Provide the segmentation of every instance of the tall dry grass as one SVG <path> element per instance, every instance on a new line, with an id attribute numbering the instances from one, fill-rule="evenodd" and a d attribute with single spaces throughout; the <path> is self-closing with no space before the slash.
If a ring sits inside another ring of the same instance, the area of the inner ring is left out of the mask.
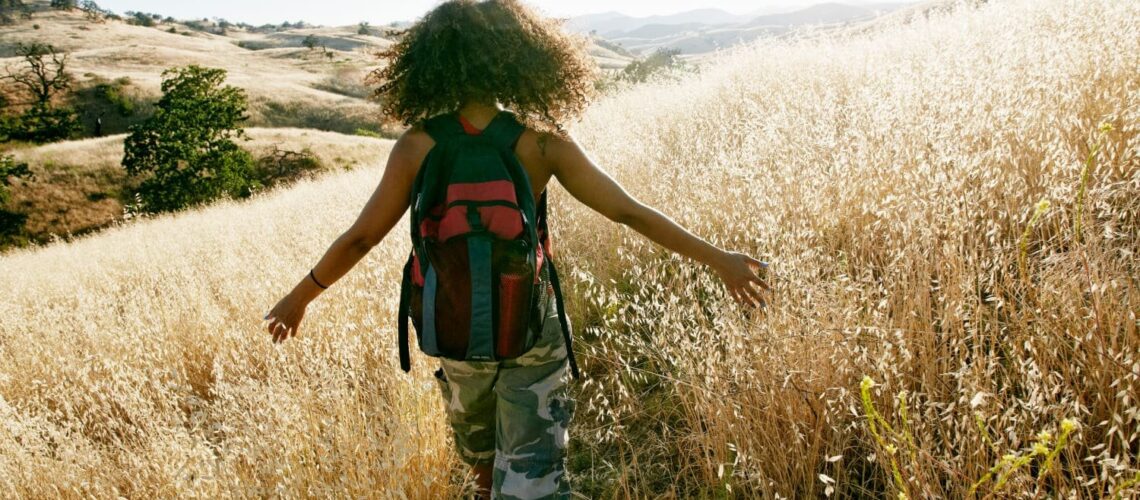
<path id="1" fill-rule="evenodd" d="M 9 254 L 2 261 L 6 292 L 0 302 L 4 320 L 0 335 L 0 354 L 5 362 L 0 377 L 0 489 L 18 496 L 269 496 L 276 493 L 311 496 L 363 496 L 396 489 L 421 498 L 445 484 L 452 461 L 440 412 L 427 378 L 399 376 L 392 362 L 391 340 L 377 332 L 391 329 L 394 298 L 388 289 L 399 274 L 385 259 L 403 248 L 398 237 L 389 241 L 336 289 L 310 308 L 303 339 L 283 349 L 271 347 L 260 333 L 259 319 L 311 258 L 350 222 L 378 177 L 376 170 L 360 170 L 307 183 L 246 205 L 225 203 L 205 211 L 139 221 L 71 244 Z"/>
<path id="2" fill-rule="evenodd" d="M 599 102 L 574 131 L 593 156 L 639 197 L 722 245 L 769 259 L 777 298 L 764 313 L 747 314 L 730 303 L 712 274 L 604 221 L 556 189 L 553 198 L 557 254 L 565 273 L 585 381 L 575 387 L 580 409 L 571 431 L 575 488 L 586 496 L 943 497 L 984 496 L 1099 498 L 1136 495 L 1140 439 L 1137 235 L 1140 215 L 1140 46 L 1140 3 L 1111 0 L 1009 0 L 851 38 L 769 43 L 731 54 L 682 82 L 640 87 Z M 7 286 L 0 307 L 0 488 L 19 496 L 447 496 L 459 493 L 464 475 L 454 458 L 427 358 L 416 357 L 411 377 L 396 368 L 393 321 L 399 265 L 408 243 L 399 230 L 311 307 L 298 341 L 271 347 L 260 327 L 260 317 L 354 218 L 380 174 L 361 169 L 234 205 L 140 222 L 93 238 L 0 257 Z M 859 395 L 864 375 L 873 380 L 866 405 Z M 1078 423 L 1060 444 L 1064 418 Z M 1083 177 L 1086 160 L 1097 143 L 1100 149 Z"/>
<path id="3" fill-rule="evenodd" d="M 683 84 L 641 89 L 596 105 L 579 133 L 599 160 L 644 201 L 660 206 L 708 238 L 770 259 L 778 298 L 766 314 L 747 317 L 727 306 L 712 275 L 664 253 L 627 231 L 603 225 L 575 204 L 558 203 L 563 261 L 575 268 L 574 310 L 589 324 L 582 346 L 591 380 L 579 394 L 592 412 L 579 422 L 581 475 L 623 493 L 674 490 L 683 496 L 720 490 L 789 497 L 904 493 L 913 498 L 961 497 L 1005 456 L 1030 448 L 1042 430 L 1057 436 L 1064 417 L 1081 422 L 1052 472 L 1039 478 L 1040 461 L 1008 474 L 998 494 L 1100 497 L 1114 493 L 1137 474 L 1140 444 L 1137 234 L 1140 209 L 1137 121 L 1140 116 L 1140 5 L 1134 2 L 1002 1 L 861 38 L 794 42 L 740 51 Z M 876 381 L 877 406 L 900 434 L 892 439 L 902 485 L 892 478 L 891 455 L 870 434 L 857 389 L 864 374 Z M 1082 167 L 1097 142 L 1102 143 L 1086 187 L 1082 240 L 1074 231 Z M 898 394 L 905 391 L 911 438 L 902 438 Z M 1042 198 L 1051 205 L 1032 226 L 1029 221 Z M 978 495 L 995 492 L 990 482 L 978 486 Z"/>

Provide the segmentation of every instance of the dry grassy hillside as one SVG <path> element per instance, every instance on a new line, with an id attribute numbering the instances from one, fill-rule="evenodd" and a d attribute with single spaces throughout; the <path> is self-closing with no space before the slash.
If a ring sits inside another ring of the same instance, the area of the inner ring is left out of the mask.
<path id="1" fill-rule="evenodd" d="M 80 87 L 90 82 L 128 77 L 131 83 L 129 91 L 139 100 L 157 99 L 163 69 L 193 64 L 226 69 L 229 74 L 228 83 L 246 89 L 251 101 L 251 126 L 297 126 L 351 132 L 358 128 L 373 128 L 377 120 L 378 106 L 365 100 L 367 92 L 362 83 L 365 74 L 379 63 L 373 53 L 391 42 L 378 37 L 358 35 L 350 28 L 299 30 L 269 34 L 253 34 L 231 29 L 232 36 L 221 36 L 189 29 L 178 23 L 167 23 L 152 27 L 137 26 L 114 20 L 91 22 L 79 11 L 44 10 L 35 13 L 33 18 L 0 28 L 0 66 L 17 63 L 14 50 L 18 42 L 44 41 L 71 53 L 69 70 L 78 77 Z M 310 32 L 331 50 L 311 50 L 301 46 L 301 42 Z M 275 47 L 262 51 L 242 47 Z"/>
<path id="2" fill-rule="evenodd" d="M 10 151 L 17 162 L 28 162 L 35 176 L 13 192 L 13 205 L 28 214 L 27 229 L 32 235 L 53 234 L 63 237 L 91 232 L 121 221 L 124 214 L 124 199 L 130 199 L 129 192 L 134 186 L 121 165 L 125 133 L 108 137 L 65 142 Z M 257 158 L 263 158 L 276 151 L 309 152 L 318 160 L 324 171 L 338 171 L 364 165 L 374 165 L 385 156 L 390 141 L 381 139 L 308 129 L 282 128 L 251 128 L 246 130 L 250 140 L 237 142 Z"/>
<path id="3" fill-rule="evenodd" d="M 1140 335 L 1137 255 L 1140 251 L 1140 3 L 1111 0 L 997 0 L 851 38 L 771 42 L 733 53 L 680 82 L 639 87 L 597 103 L 573 131 L 594 157 L 635 194 L 717 243 L 769 259 L 777 298 L 765 312 L 746 314 L 731 303 L 709 271 L 667 254 L 630 231 L 609 223 L 555 189 L 552 215 L 585 377 L 578 385 L 570 464 L 576 489 L 587 497 L 958 498 L 971 496 L 1097 498 L 1140 495 Z M 429 359 L 417 355 L 411 376 L 397 370 L 394 326 L 399 268 L 408 246 L 400 229 L 310 307 L 297 340 L 273 347 L 262 330 L 262 316 L 354 218 L 380 176 L 378 162 L 368 168 L 312 181 L 244 203 L 146 220 L 80 241 L 0 256 L 7 287 L 0 303 L 0 488 L 14 496 L 240 497 L 253 496 L 447 497 L 459 494 L 463 471 L 454 460 Z"/>

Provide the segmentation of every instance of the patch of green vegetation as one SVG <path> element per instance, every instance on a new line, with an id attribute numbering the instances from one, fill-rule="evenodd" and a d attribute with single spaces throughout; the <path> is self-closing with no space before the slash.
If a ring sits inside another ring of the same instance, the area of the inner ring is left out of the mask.
<path id="1" fill-rule="evenodd" d="M 93 137 L 116 134 L 126 132 L 130 126 L 140 122 L 153 111 L 154 101 L 142 96 L 129 77 L 123 77 L 112 80 L 93 75 L 90 80 L 79 85 L 77 90 L 70 96 L 71 105 L 78 110 L 82 137 Z"/>
<path id="2" fill-rule="evenodd" d="M 124 145 L 123 166 L 132 177 L 143 179 L 138 189 L 148 212 L 174 211 L 226 196 L 242 198 L 250 196 L 261 185 L 254 177 L 253 160 L 250 154 L 236 145 L 232 140 L 246 137 L 239 123 L 246 118 L 247 102 L 245 92 L 239 88 L 223 84 L 227 74 L 225 70 L 192 65 L 165 71 L 162 87 L 164 94 L 156 106 L 156 113 L 145 121 L 131 127 L 131 133 Z"/>
<path id="3" fill-rule="evenodd" d="M 377 131 L 370 129 L 361 128 L 354 131 L 354 135 L 377 138 L 383 138 L 383 136 Z"/>
<path id="4" fill-rule="evenodd" d="M 308 146 L 299 151 L 290 150 L 274 145 L 270 152 L 257 160 L 256 177 L 262 184 L 268 186 L 294 182 L 302 178 L 309 177 L 324 169 L 324 165 Z"/>
<path id="5" fill-rule="evenodd" d="M 617 78 L 627 81 L 638 83 L 644 82 L 655 76 L 667 73 L 667 72 L 686 68 L 686 64 L 680 57 L 680 49 L 660 49 L 643 59 L 639 59 L 632 62 L 623 69 Z"/>
<path id="6" fill-rule="evenodd" d="M 266 41 L 258 40 L 240 40 L 235 42 L 236 45 L 241 48 L 254 51 L 263 50 L 274 47 L 274 44 Z"/>
<path id="7" fill-rule="evenodd" d="M 285 101 L 272 101 L 263 99 L 254 102 L 251 108 L 254 115 L 250 122 L 251 126 L 309 128 L 346 134 L 352 134 L 361 129 L 377 130 L 376 118 L 379 114 L 376 106 L 364 103 L 351 105 L 332 105 L 295 100 Z"/>

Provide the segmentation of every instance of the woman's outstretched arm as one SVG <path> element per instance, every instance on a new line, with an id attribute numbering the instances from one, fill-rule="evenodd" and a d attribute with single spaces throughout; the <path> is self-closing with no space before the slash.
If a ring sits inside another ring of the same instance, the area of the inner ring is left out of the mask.
<path id="1" fill-rule="evenodd" d="M 568 139 L 547 138 L 544 154 L 554 175 L 572 196 L 609 219 L 627 226 L 668 249 L 707 265 L 716 271 L 735 299 L 743 303 L 758 305 L 766 303 L 764 295 L 771 289 L 755 272 L 765 264 L 747 255 L 723 250 L 694 235 L 660 212 L 641 203 L 626 192 L 623 187 L 595 164 L 575 141 Z"/>
<path id="2" fill-rule="evenodd" d="M 407 209 L 411 188 L 420 164 L 431 145 L 431 138 L 421 131 L 411 130 L 398 139 L 391 152 L 380 183 L 351 227 L 334 241 L 312 269 L 313 276 L 324 286 L 330 286 L 346 274 L 374 247 L 378 245 L 399 220 Z M 306 308 L 323 290 L 306 274 L 294 288 L 272 308 L 265 318 L 269 320 L 267 329 L 277 343 L 295 335 Z"/>

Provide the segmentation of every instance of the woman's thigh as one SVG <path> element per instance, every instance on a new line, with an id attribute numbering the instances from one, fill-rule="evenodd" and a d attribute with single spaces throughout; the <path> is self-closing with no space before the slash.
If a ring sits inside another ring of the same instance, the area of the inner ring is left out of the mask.
<path id="1" fill-rule="evenodd" d="M 518 358 L 502 362 L 494 389 L 497 395 L 496 408 L 496 446 L 494 480 L 494 498 L 538 498 L 563 497 L 569 495 L 569 486 L 565 476 L 564 462 L 568 437 L 568 426 L 573 415 L 574 403 L 567 393 L 567 353 L 560 326 L 556 317 L 550 317 L 545 322 L 542 334 L 534 347 Z"/>
<path id="2" fill-rule="evenodd" d="M 463 461 L 470 465 L 488 464 L 492 462 L 495 454 L 496 428 L 495 424 L 496 406 L 496 397 L 494 386 L 498 373 L 498 362 L 469 362 L 441 359 L 441 369 L 436 373 L 445 403 L 445 410 L 454 434 L 456 448 Z"/>

